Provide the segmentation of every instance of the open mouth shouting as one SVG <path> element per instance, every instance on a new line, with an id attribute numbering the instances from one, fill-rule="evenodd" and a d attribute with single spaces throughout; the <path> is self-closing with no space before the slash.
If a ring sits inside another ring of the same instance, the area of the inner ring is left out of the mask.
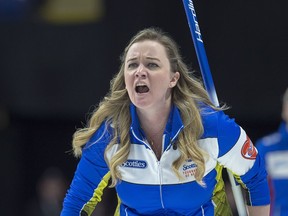
<path id="1" fill-rule="evenodd" d="M 135 88 L 136 93 L 141 94 L 149 92 L 149 89 L 147 85 L 143 84 L 137 84 Z"/>

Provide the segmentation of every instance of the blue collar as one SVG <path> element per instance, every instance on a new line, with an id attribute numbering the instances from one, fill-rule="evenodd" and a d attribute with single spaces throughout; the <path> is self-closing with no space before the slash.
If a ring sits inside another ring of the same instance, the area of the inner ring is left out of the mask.
<path id="1" fill-rule="evenodd" d="M 168 120 L 165 129 L 164 134 L 168 137 L 170 141 L 174 141 L 177 137 L 179 133 L 183 128 L 183 124 L 179 110 L 175 105 L 172 105 Z M 140 126 L 140 122 L 136 111 L 136 107 L 135 105 L 131 103 L 130 106 L 130 110 L 131 118 L 132 122 L 131 123 L 130 130 L 135 138 L 139 141 L 143 143 L 144 141 L 142 140 L 146 137 L 143 137 L 144 134 Z"/>

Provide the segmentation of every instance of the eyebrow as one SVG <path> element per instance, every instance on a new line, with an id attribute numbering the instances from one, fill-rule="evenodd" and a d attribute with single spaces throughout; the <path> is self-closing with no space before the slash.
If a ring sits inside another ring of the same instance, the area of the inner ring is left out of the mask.
<path id="1" fill-rule="evenodd" d="M 133 57 L 126 60 L 128 61 L 125 62 L 133 61 L 137 59 L 137 57 Z"/>
<path id="2" fill-rule="evenodd" d="M 145 57 L 145 59 L 152 60 L 156 61 L 161 62 L 160 59 L 159 59 L 155 57 L 151 57 L 147 56 L 149 57 Z M 125 62 L 133 61 L 138 59 L 138 57 L 133 57 L 129 59 Z"/>
<path id="3" fill-rule="evenodd" d="M 160 62 L 160 59 L 159 59 L 155 57 L 149 57 L 148 55 L 147 59 L 151 60 L 155 60 Z"/>

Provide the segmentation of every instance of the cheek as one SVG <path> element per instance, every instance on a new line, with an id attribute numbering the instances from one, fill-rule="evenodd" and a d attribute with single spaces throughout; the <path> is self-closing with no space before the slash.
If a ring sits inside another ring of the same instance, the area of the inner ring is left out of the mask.
<path id="1" fill-rule="evenodd" d="M 157 84 L 158 82 L 157 86 L 161 88 L 168 88 L 170 83 L 170 77 L 166 75 L 164 75 L 162 76 L 157 79 Z"/>
<path id="2" fill-rule="evenodd" d="M 126 74 L 124 76 L 125 86 L 127 90 L 130 90 L 132 88 L 133 82 L 132 77 Z"/>

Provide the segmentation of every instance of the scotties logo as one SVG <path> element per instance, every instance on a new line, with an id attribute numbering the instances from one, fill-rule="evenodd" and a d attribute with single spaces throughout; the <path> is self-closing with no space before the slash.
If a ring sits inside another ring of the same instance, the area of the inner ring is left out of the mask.
<path id="1" fill-rule="evenodd" d="M 253 160 L 256 159 L 257 154 L 257 150 L 249 138 L 248 136 L 247 139 L 243 145 L 241 151 L 242 156 L 247 159 Z"/>
<path id="2" fill-rule="evenodd" d="M 122 164 L 123 167 L 136 168 L 138 168 L 143 169 L 147 167 L 147 162 L 142 160 L 128 160 Z"/>
<path id="3" fill-rule="evenodd" d="M 182 171 L 183 175 L 187 178 L 187 177 L 194 176 L 196 172 L 197 168 L 197 165 L 190 160 L 186 162 L 190 162 L 189 164 L 187 163 L 183 165 Z"/>

